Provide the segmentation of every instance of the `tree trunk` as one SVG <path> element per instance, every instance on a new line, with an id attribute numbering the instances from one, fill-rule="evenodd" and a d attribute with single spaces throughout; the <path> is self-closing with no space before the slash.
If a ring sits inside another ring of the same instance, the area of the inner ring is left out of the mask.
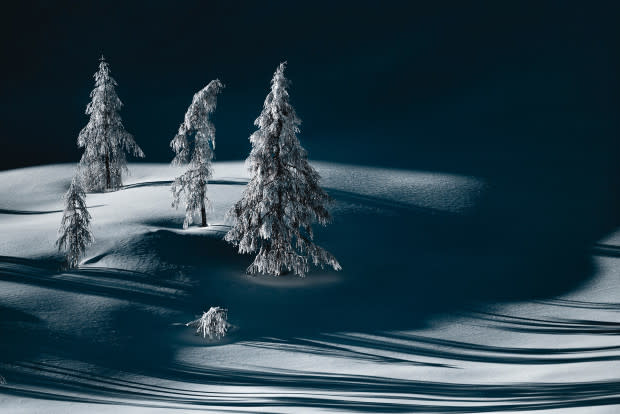
<path id="1" fill-rule="evenodd" d="M 206 186 L 206 181 L 200 181 L 201 189 L 201 227 L 207 227 L 206 210 L 205 204 Z"/>
<path id="2" fill-rule="evenodd" d="M 106 153 L 105 157 L 106 175 L 106 189 L 110 189 L 111 187 L 111 182 L 110 165 L 109 154 Z"/>
<path id="3" fill-rule="evenodd" d="M 69 264 L 70 268 L 76 268 L 79 262 L 79 258 L 76 252 L 76 247 L 78 244 L 78 231 L 76 223 L 72 223 L 73 230 L 74 236 L 72 241 L 72 245 L 70 248 L 73 253 L 70 265 Z M 74 201 L 72 207 L 74 217 L 71 218 L 75 221 L 75 216 L 78 212 Z"/>
<path id="4" fill-rule="evenodd" d="M 202 217 L 201 227 L 207 227 L 206 210 L 204 200 L 204 198 L 201 202 L 201 219 Z"/>

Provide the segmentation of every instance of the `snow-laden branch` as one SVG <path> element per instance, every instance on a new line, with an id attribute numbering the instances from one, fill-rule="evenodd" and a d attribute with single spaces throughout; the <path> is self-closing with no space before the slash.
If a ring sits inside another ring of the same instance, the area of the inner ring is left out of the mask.
<path id="1" fill-rule="evenodd" d="M 228 310 L 220 307 L 211 307 L 208 311 L 203 313 L 202 317 L 193 321 L 189 322 L 184 325 L 194 327 L 196 328 L 196 333 L 204 338 L 208 337 L 212 339 L 219 339 L 226 335 L 230 324 L 227 322 Z"/>

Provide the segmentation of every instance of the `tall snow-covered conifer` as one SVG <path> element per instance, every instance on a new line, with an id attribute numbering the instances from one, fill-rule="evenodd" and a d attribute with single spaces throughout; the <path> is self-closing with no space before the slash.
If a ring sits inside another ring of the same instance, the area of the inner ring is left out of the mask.
<path id="1" fill-rule="evenodd" d="M 182 165 L 187 164 L 187 170 L 180 176 L 176 178 L 172 185 L 173 199 L 172 207 L 178 207 L 183 198 L 185 202 L 186 216 L 182 227 L 186 228 L 192 223 L 194 214 L 199 211 L 201 215 L 201 227 L 207 227 L 206 211 L 209 201 L 207 197 L 207 183 L 212 174 L 212 161 L 214 156 L 215 142 L 215 127 L 208 117 L 216 109 L 217 96 L 225 86 L 217 79 L 212 81 L 204 88 L 195 94 L 177 134 L 171 142 L 170 146 L 176 154 L 172 162 L 173 165 Z"/>
<path id="2" fill-rule="evenodd" d="M 90 231 L 90 223 L 91 217 L 87 209 L 85 201 L 86 196 L 77 173 L 72 180 L 69 189 L 64 197 L 65 204 L 60 226 L 58 232 L 58 238 L 56 242 L 59 251 L 65 250 L 68 267 L 73 268 L 78 266 L 80 257 L 82 256 L 86 249 L 93 241 L 93 237 Z"/>
<path id="3" fill-rule="evenodd" d="M 77 142 L 79 147 L 85 149 L 80 162 L 82 177 L 86 190 L 93 191 L 114 190 L 122 186 L 122 174 L 127 170 L 126 153 L 139 157 L 144 157 L 144 153 L 136 143 L 132 135 L 125 130 L 119 112 L 123 104 L 118 97 L 115 90 L 117 83 L 110 75 L 109 65 L 102 56 L 100 60 L 99 69 L 95 74 L 95 87 L 90 95 L 91 100 L 86 109 L 86 114 L 90 116 L 89 122 L 80 132 Z"/>
<path id="4" fill-rule="evenodd" d="M 299 131 L 300 120 L 289 102 L 288 81 L 284 76 L 286 62 L 280 64 L 271 81 L 271 90 L 265 100 L 263 110 L 254 123 L 259 128 L 249 137 L 253 147 L 246 162 L 251 178 L 241 198 L 228 213 L 235 223 L 224 239 L 238 247 L 240 253 L 259 252 L 247 270 L 251 274 L 261 273 L 279 275 L 291 270 L 300 276 L 305 276 L 309 269 L 309 262 L 322 267 L 326 264 L 337 270 L 341 269 L 339 263 L 329 252 L 314 244 L 312 225 L 315 221 L 324 226 L 331 220 L 326 205 L 330 198 L 319 185 L 319 173 L 308 163 L 306 151 L 302 147 L 296 135 Z"/>

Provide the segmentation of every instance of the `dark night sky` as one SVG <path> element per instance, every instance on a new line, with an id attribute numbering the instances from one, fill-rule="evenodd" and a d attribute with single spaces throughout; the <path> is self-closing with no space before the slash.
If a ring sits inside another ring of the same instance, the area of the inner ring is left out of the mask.
<path id="1" fill-rule="evenodd" d="M 20 2 L 20 6 L 2 6 L 2 90 L 0 170 L 37 164 L 78 161 L 80 154 L 74 141 L 87 120 L 84 112 L 101 52 L 107 56 L 125 107 L 120 114 L 151 162 L 168 162 L 172 157 L 169 144 L 194 93 L 218 76 L 227 86 L 220 97 L 214 121 L 217 129 L 217 160 L 244 159 L 250 149 L 248 138 L 269 87 L 270 78 L 278 63 L 287 59 L 293 104 L 303 121 L 300 138 L 312 159 L 406 168 L 469 173 L 527 186 L 514 177 L 523 176 L 542 193 L 570 181 L 586 186 L 596 183 L 591 195 L 612 208 L 618 207 L 619 99 L 618 7 L 588 2 L 334 2 L 257 2 L 251 3 L 194 1 L 178 2 L 106 2 Z"/>

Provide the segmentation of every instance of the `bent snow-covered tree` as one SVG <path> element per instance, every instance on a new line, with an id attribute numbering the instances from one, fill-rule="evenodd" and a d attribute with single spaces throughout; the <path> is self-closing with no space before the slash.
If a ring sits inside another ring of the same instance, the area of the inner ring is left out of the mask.
<path id="1" fill-rule="evenodd" d="M 305 276 L 309 269 L 309 262 L 322 267 L 326 264 L 337 270 L 342 269 L 334 256 L 314 243 L 312 225 L 314 221 L 325 226 L 331 218 L 326 206 L 330 198 L 319 185 L 319 173 L 308 163 L 306 151 L 302 147 L 296 135 L 299 131 L 300 120 L 289 102 L 288 81 L 284 75 L 285 63 L 281 63 L 275 73 L 271 82 L 271 90 L 265 99 L 263 111 L 255 121 L 258 130 L 251 135 L 252 150 L 246 162 L 251 178 L 241 198 L 228 213 L 234 223 L 224 239 L 238 247 L 240 253 L 259 252 L 247 270 L 251 274 L 262 273 L 279 275 L 291 270 L 300 276 Z"/>
<path id="2" fill-rule="evenodd" d="M 91 217 L 87 209 L 85 202 L 85 193 L 80 182 L 79 178 L 76 174 L 71 183 L 69 189 L 64 197 L 65 204 L 60 226 L 58 232 L 59 237 L 56 242 L 59 251 L 65 251 L 68 268 L 74 268 L 78 266 L 80 257 L 82 256 L 86 249 L 93 241 L 93 237 L 89 229 Z"/>
<path id="3" fill-rule="evenodd" d="M 92 101 L 87 105 L 86 112 L 90 117 L 89 122 L 80 132 L 77 142 L 79 148 L 84 148 L 84 152 L 80 161 L 80 168 L 85 187 L 90 191 L 114 190 L 122 186 L 122 174 L 127 170 L 126 153 L 139 157 L 144 157 L 144 153 L 136 143 L 132 135 L 125 130 L 119 112 L 123 105 L 116 93 L 115 88 L 118 84 L 110 75 L 109 65 L 102 56 L 100 60 L 99 70 L 95 74 L 95 87 L 90 95 Z"/>
<path id="4" fill-rule="evenodd" d="M 180 176 L 175 179 L 172 185 L 173 201 L 172 206 L 177 208 L 184 199 L 186 214 L 183 227 L 187 228 L 193 221 L 194 214 L 200 212 L 202 228 L 207 226 L 206 209 L 209 202 L 207 195 L 207 184 L 212 175 L 212 161 L 214 156 L 215 142 L 215 128 L 209 117 L 216 107 L 217 96 L 225 86 L 217 79 L 212 81 L 204 88 L 195 94 L 191 103 L 185 115 L 184 121 L 180 126 L 177 134 L 171 142 L 170 145 L 176 155 L 172 161 L 173 165 L 187 165 L 187 170 Z"/>
<path id="5" fill-rule="evenodd" d="M 220 307 L 211 307 L 208 312 L 203 312 L 202 317 L 193 321 L 189 322 L 184 325 L 194 327 L 196 328 L 196 334 L 201 335 L 204 339 L 208 336 L 212 339 L 219 339 L 226 335 L 230 324 L 227 321 L 228 310 Z"/>

